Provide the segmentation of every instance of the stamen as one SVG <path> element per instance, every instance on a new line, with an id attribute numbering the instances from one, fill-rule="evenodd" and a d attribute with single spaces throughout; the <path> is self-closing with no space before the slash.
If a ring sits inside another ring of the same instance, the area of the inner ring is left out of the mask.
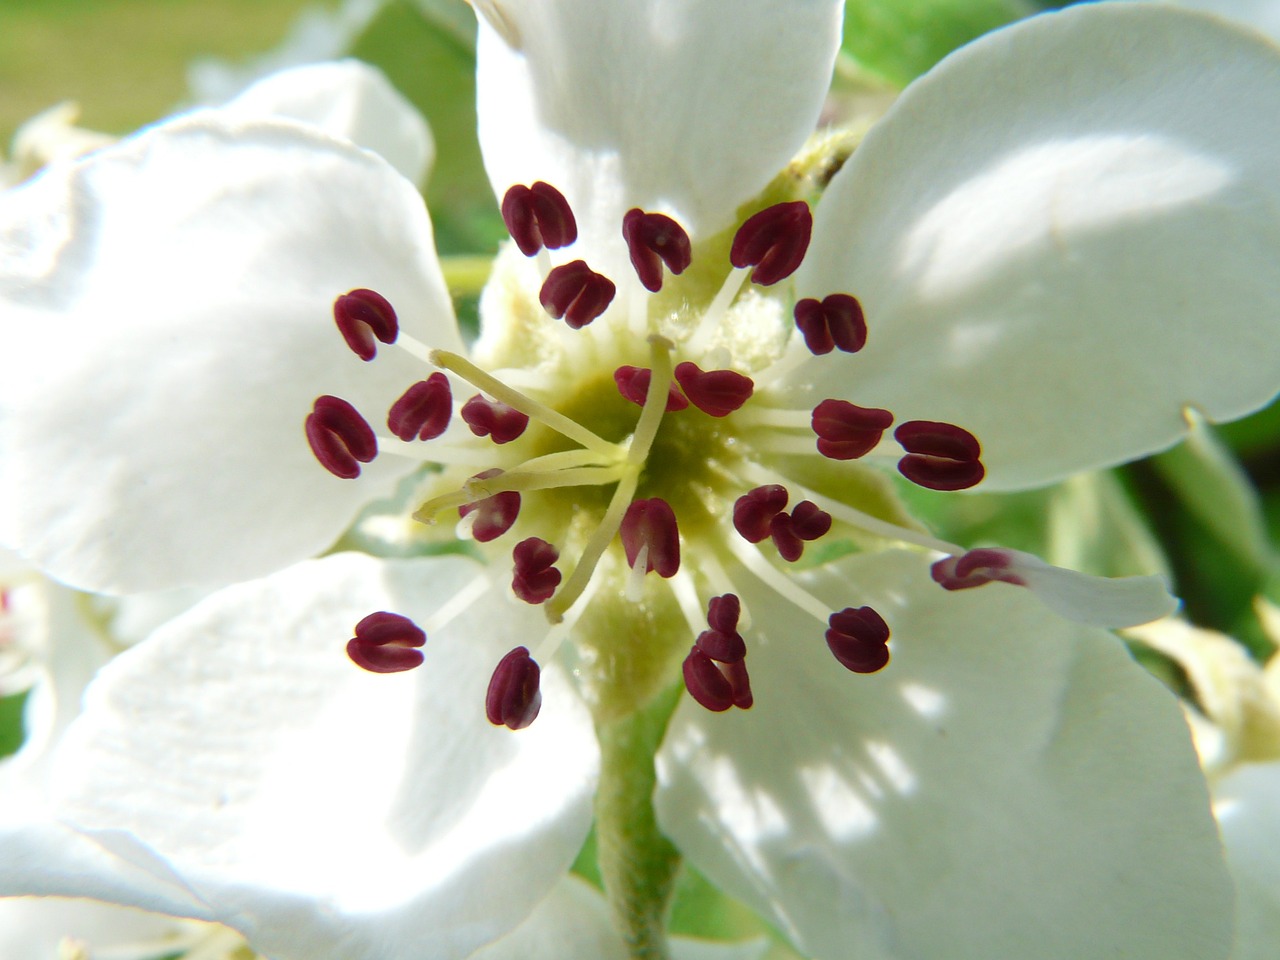
<path id="1" fill-rule="evenodd" d="M 710 629 L 701 632 L 694 645 L 713 660 L 723 663 L 736 663 L 746 656 L 745 642 L 737 629 L 741 606 L 739 599 L 734 593 L 711 598 L 708 609 L 707 619 Z"/>
<path id="2" fill-rule="evenodd" d="M 960 556 L 950 556 L 936 562 L 931 567 L 931 577 L 944 588 L 952 591 L 977 587 L 993 581 L 1000 581 L 1019 586 L 1026 586 L 1026 580 L 1009 570 L 1014 560 L 1008 551 L 994 548 L 981 548 L 969 551 Z"/>
<path id="3" fill-rule="evenodd" d="M 375 338 L 385 344 L 394 343 L 399 331 L 397 315 L 393 307 L 384 297 L 372 290 L 360 288 L 338 297 L 335 301 L 333 311 L 336 324 L 350 349 L 366 362 L 377 356 Z"/>
<path id="4" fill-rule="evenodd" d="M 500 491 L 488 497 L 459 505 L 458 510 L 460 516 L 466 517 L 474 512 L 475 516 L 472 526 L 472 535 L 479 542 L 490 542 L 508 531 L 517 519 L 521 505 L 521 494 L 514 491 Z M 492 469 L 477 475 L 476 479 L 482 480 L 492 478 L 502 474 L 502 470 Z"/>
<path id="5" fill-rule="evenodd" d="M 638 208 L 633 208 L 624 216 L 622 234 L 628 246 L 631 261 L 643 286 L 651 292 L 658 292 L 663 284 L 662 263 L 666 265 L 672 274 L 680 275 L 691 264 L 691 244 L 687 233 L 673 218 L 657 213 L 647 213 Z"/>
<path id="6" fill-rule="evenodd" d="M 789 498 L 788 491 L 778 483 L 758 487 L 739 497 L 735 503 L 733 513 L 733 524 L 738 533 L 749 542 L 758 543 L 770 536 L 772 520 L 786 507 Z"/>
<path id="7" fill-rule="evenodd" d="M 894 422 L 892 413 L 883 409 L 861 407 L 844 400 L 828 399 L 818 404 L 813 410 L 811 426 L 818 438 L 817 449 L 822 455 L 835 460 L 852 460 L 867 454 L 879 443 L 884 431 Z"/>
<path id="8" fill-rule="evenodd" d="M 781 557 L 788 562 L 796 562 L 802 556 L 804 542 L 818 539 L 830 530 L 833 517 L 808 500 L 798 503 L 790 515 L 780 512 L 770 520 L 769 533 Z"/>
<path id="9" fill-rule="evenodd" d="M 968 431 L 949 423 L 929 421 L 907 421 L 895 430 L 894 436 L 907 452 L 898 465 L 899 472 L 910 481 L 926 488 L 941 491 L 952 491 L 971 488 L 981 481 L 985 475 L 985 469 L 980 461 L 981 449 L 978 440 Z"/>
<path id="10" fill-rule="evenodd" d="M 626 365 L 618 367 L 614 373 L 614 379 L 621 395 L 635 404 L 644 406 L 652 373 L 649 369 Z M 677 385 L 673 384 L 669 388 L 665 411 L 672 412 L 686 409 L 690 403 Z"/>
<path id="11" fill-rule="evenodd" d="M 826 638 L 830 651 L 840 663 L 851 671 L 864 674 L 877 672 L 887 664 L 891 656 L 887 645 L 890 635 L 889 627 L 876 611 L 868 606 L 857 608 L 847 608 L 830 616 Z"/>
<path id="12" fill-rule="evenodd" d="M 724 543 L 739 562 L 759 580 L 800 610 L 814 617 L 819 623 L 827 624 L 830 608 L 805 590 L 789 575 L 781 571 L 768 561 L 759 550 L 732 538 L 726 538 Z"/>
<path id="13" fill-rule="evenodd" d="M 512 586 L 515 593 L 519 598 L 531 604 L 540 604 L 549 599 L 561 581 L 561 572 L 552 565 L 559 559 L 559 552 L 553 545 L 539 538 L 531 537 L 520 542 L 513 550 L 514 572 Z"/>
<path id="14" fill-rule="evenodd" d="M 862 349 L 866 342 L 867 332 L 864 313 L 858 300 L 849 294 L 831 294 L 821 301 L 811 298 L 803 299 L 796 303 L 794 310 L 795 321 L 804 338 L 807 347 L 814 355 L 825 355 L 837 347 L 844 352 L 855 353 Z"/>
<path id="15" fill-rule="evenodd" d="M 749 680 L 744 660 L 722 665 L 717 663 L 695 645 L 683 663 L 683 674 L 686 686 L 690 694 L 700 705 L 713 712 L 723 712 L 736 705 L 742 709 L 749 709 L 753 703 Z"/>
<path id="16" fill-rule="evenodd" d="M 365 670 L 376 673 L 393 673 L 406 671 L 418 666 L 424 661 L 424 654 L 418 649 L 426 643 L 426 633 L 407 617 L 384 611 L 369 614 L 355 626 L 355 636 L 347 644 L 347 654 L 352 661 Z"/>
<path id="17" fill-rule="evenodd" d="M 550 271 L 540 290 L 539 298 L 542 305 L 555 320 L 563 318 L 570 327 L 576 330 L 587 325 L 604 313 L 616 294 L 616 285 L 605 276 L 594 271 L 583 260 L 579 259 L 556 267 Z"/>
<path id="18" fill-rule="evenodd" d="M 540 679 L 540 669 L 537 663 L 531 659 L 527 648 L 519 645 L 502 658 L 494 672 L 487 691 L 485 708 L 488 720 L 496 726 L 504 725 L 513 731 L 528 727 L 536 718 L 541 706 Z"/>
<path id="19" fill-rule="evenodd" d="M 755 267 L 751 275 L 752 282 L 764 286 L 772 285 L 789 276 L 800 266 L 810 242 L 813 222 L 808 205 L 803 200 L 773 205 L 757 213 L 744 222 L 735 235 L 730 254 L 730 261 L 735 268 Z"/>
<path id="20" fill-rule="evenodd" d="M 387 425 L 391 432 L 402 441 L 431 440 L 443 434 L 447 428 L 452 416 L 452 395 L 447 375 L 436 371 L 424 381 L 420 381 L 409 388 L 393 405 L 388 416 Z"/>
<path id="21" fill-rule="evenodd" d="M 739 409 L 752 395 L 755 386 L 750 378 L 731 370 L 702 371 L 694 362 L 685 361 L 675 367 L 674 376 L 691 403 L 703 412 L 713 417 L 722 418 Z"/>
<path id="22" fill-rule="evenodd" d="M 554 187 L 539 180 L 530 187 L 518 184 L 508 188 L 501 205 L 502 217 L 509 233 L 523 254 L 528 257 L 536 254 L 544 247 L 558 249 L 577 241 L 576 221 L 566 198 Z"/>
<path id="23" fill-rule="evenodd" d="M 680 545 L 676 517 L 670 505 L 661 498 L 632 501 L 621 522 L 620 534 L 628 564 L 633 568 L 643 564 L 645 573 L 655 571 L 666 580 L 678 571 L 680 563 Z M 640 553 L 643 547 L 648 547 L 645 559 L 640 560 Z"/>
<path id="24" fill-rule="evenodd" d="M 879 537 L 916 545 L 943 553 L 955 555 L 963 553 L 964 548 L 911 528 L 901 526 L 868 514 L 833 498 L 826 497 L 788 477 L 784 477 L 757 465 L 748 465 L 742 474 L 747 481 L 768 484 L 783 480 L 793 488 L 797 493 L 815 502 L 837 519 Z"/>
<path id="25" fill-rule="evenodd" d="M 566 437 L 609 458 L 616 458 L 619 452 L 619 446 L 601 438 L 576 422 L 507 385 L 459 355 L 445 351 L 433 350 L 429 355 L 430 362 L 443 369 L 453 372 L 490 396 L 512 408 L 520 411 Z"/>
<path id="26" fill-rule="evenodd" d="M 349 402 L 333 396 L 323 395 L 314 402 L 313 411 L 305 420 L 304 429 L 311 450 L 323 467 L 341 479 L 355 479 L 361 475 L 360 463 L 369 463 L 377 456 L 377 444 L 375 434 L 367 422 Z"/>
<path id="27" fill-rule="evenodd" d="M 468 400 L 461 409 L 460 415 L 470 428 L 472 433 L 479 437 L 489 436 L 496 444 L 504 444 L 515 440 L 525 432 L 529 422 L 529 416 L 499 401 L 491 401 L 478 394 Z"/>

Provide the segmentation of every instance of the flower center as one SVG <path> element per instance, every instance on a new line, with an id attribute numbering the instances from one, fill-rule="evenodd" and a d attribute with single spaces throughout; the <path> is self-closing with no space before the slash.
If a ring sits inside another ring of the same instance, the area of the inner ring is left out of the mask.
<path id="1" fill-rule="evenodd" d="M 963 428 L 941 421 L 906 421 L 887 439 L 893 413 L 829 398 L 810 409 L 793 409 L 779 384 L 785 371 L 835 350 L 855 354 L 867 340 L 867 322 L 856 296 L 843 291 L 793 304 L 794 325 L 781 323 L 786 284 L 807 252 L 813 219 L 803 200 L 772 205 L 747 218 L 734 237 L 719 289 L 675 299 L 699 250 L 674 217 L 634 208 L 619 226 L 635 276 L 607 278 L 574 253 L 578 226 L 568 203 L 556 188 L 542 182 L 510 188 L 501 206 L 509 231 L 537 276 L 537 294 L 517 280 L 514 304 L 538 303 L 544 312 L 532 328 L 543 341 L 512 344 L 510 369 L 421 345 L 400 334 L 393 306 L 373 291 L 353 290 L 335 302 L 335 322 L 353 353 L 373 361 L 378 342 L 403 348 L 439 369 L 407 389 L 386 417 L 392 437 L 378 437 L 358 411 L 340 398 L 322 396 L 306 421 L 306 437 L 322 467 L 349 481 L 380 452 L 441 465 L 415 518 L 431 525 L 449 517 L 511 571 L 511 589 L 519 600 L 544 607 L 549 631 L 508 653 L 494 673 L 485 710 L 492 722 L 518 729 L 534 721 L 540 703 L 538 663 L 556 655 L 571 628 L 578 671 L 598 712 L 635 710 L 669 682 L 681 660 L 685 687 L 698 703 L 712 711 L 752 706 L 746 640 L 751 611 L 741 598 L 760 596 L 762 585 L 815 625 L 801 628 L 825 639 L 836 663 L 855 673 L 877 672 L 889 663 L 889 625 L 866 606 L 831 610 L 785 572 L 831 530 L 868 533 L 954 554 L 961 549 L 932 539 L 889 511 L 859 509 L 857 491 L 872 488 L 865 467 L 844 461 L 895 457 L 904 478 L 939 491 L 970 488 L 984 476 L 978 441 Z M 362 621 L 348 647 L 354 662 L 379 673 L 411 668 L 421 662 L 422 630 L 384 610 Z M 760 357 L 741 347 L 743 341 L 776 343 Z"/>

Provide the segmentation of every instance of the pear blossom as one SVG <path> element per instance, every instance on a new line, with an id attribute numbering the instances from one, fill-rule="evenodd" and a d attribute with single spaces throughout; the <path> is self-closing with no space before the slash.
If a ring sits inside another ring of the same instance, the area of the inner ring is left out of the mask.
<path id="1" fill-rule="evenodd" d="M 1019 553 L 940 542 L 905 513 L 890 476 L 940 491 L 1027 488 L 1169 447 L 1185 433 L 1187 408 L 1224 420 L 1262 406 L 1279 385 L 1265 350 L 1277 331 L 1275 143 L 1280 55 L 1254 37 L 1201 16 L 1150 5 L 1078 8 L 1022 22 L 959 51 L 911 87 L 847 160 L 810 143 L 840 36 L 839 2 L 483 2 L 478 43 L 479 127 L 487 169 L 511 236 L 483 296 L 481 337 L 468 347 L 457 328 L 420 195 L 384 158 L 309 126 L 206 112 L 168 122 L 0 198 L 0 291 L 7 342 L 0 366 L 1 539 L 67 582 L 105 591 L 231 583 L 104 668 L 58 753 L 54 810 L 75 841 L 0 868 L 0 891 L 80 894 L 228 924 L 272 957 L 400 957 L 429 939 L 434 956 L 469 957 L 522 924 L 553 896 L 596 814 L 607 894 L 633 955 L 663 955 L 663 897 L 680 854 L 814 957 L 1226 956 L 1231 898 L 1203 783 L 1174 704 L 1098 626 L 1124 626 L 1167 612 L 1171 602 L 1151 579 L 1101 584 Z M 448 555 L 391 560 L 326 551 L 368 509 L 420 519 L 407 551 L 455 547 Z"/>
<path id="2" fill-rule="evenodd" d="M 1280 659 L 1274 655 L 1261 667 L 1237 641 L 1223 634 L 1170 618 L 1128 631 L 1135 639 L 1166 656 L 1184 670 L 1194 702 L 1183 705 L 1202 763 L 1209 778 L 1214 804 L 1236 890 L 1236 932 L 1231 960 L 1262 960 L 1273 955 L 1280 928 L 1280 875 L 1276 867 L 1276 852 L 1280 847 L 1280 817 L 1276 800 L 1280 795 Z M 1260 597 L 1255 604 L 1271 640 L 1280 639 L 1280 610 Z"/>

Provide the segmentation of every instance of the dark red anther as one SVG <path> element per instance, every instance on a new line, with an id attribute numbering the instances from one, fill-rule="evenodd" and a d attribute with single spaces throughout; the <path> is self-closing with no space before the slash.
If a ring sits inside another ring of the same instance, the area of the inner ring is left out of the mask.
<path id="1" fill-rule="evenodd" d="M 509 233 L 524 256 L 534 256 L 544 246 L 550 249 L 558 249 L 573 243 L 577 238 L 576 221 L 567 200 L 559 190 L 539 180 L 530 187 L 518 184 L 508 188 L 501 205 L 502 217 Z"/>
<path id="2" fill-rule="evenodd" d="M 617 368 L 614 373 L 614 379 L 619 391 L 623 397 L 638 405 L 643 406 L 646 400 L 652 373 L 650 369 L 624 365 Z M 671 412 L 686 409 L 690 403 L 676 383 L 672 383 L 669 389 L 665 410 Z"/>
<path id="3" fill-rule="evenodd" d="M 863 310 L 858 300 L 849 294 L 831 294 L 821 301 L 811 298 L 801 299 L 794 308 L 794 318 L 809 350 L 816 355 L 825 355 L 838 347 L 842 352 L 855 353 L 862 349 L 866 342 L 867 330 Z"/>
<path id="4" fill-rule="evenodd" d="M 738 533 L 751 543 L 758 543 L 770 536 L 772 520 L 786 507 L 789 497 L 788 493 L 782 485 L 771 484 L 755 488 L 736 500 L 733 512 L 733 523 Z"/>
<path id="5" fill-rule="evenodd" d="M 633 208 L 624 216 L 622 234 L 628 246 L 631 261 L 643 286 L 653 293 L 661 290 L 663 279 L 662 267 L 664 263 L 673 275 L 680 275 L 691 264 L 691 243 L 687 233 L 673 218 L 657 213 L 647 213 L 638 208 Z"/>
<path id="6" fill-rule="evenodd" d="M 710 629 L 700 633 L 694 645 L 713 660 L 723 663 L 735 663 L 743 659 L 746 653 L 745 642 L 737 630 L 741 607 L 739 597 L 730 593 L 712 598 L 709 604 L 707 618 Z"/>
<path id="7" fill-rule="evenodd" d="M 730 252 L 730 261 L 735 268 L 755 267 L 751 275 L 752 282 L 764 286 L 772 285 L 789 276 L 800 266 L 810 243 L 813 221 L 809 207 L 803 200 L 773 205 L 757 213 L 744 222 L 735 235 Z"/>
<path id="8" fill-rule="evenodd" d="M 791 563 L 799 560 L 803 553 L 804 542 L 816 540 L 828 532 L 832 524 L 831 516 L 808 500 L 798 503 L 790 515 L 780 512 L 771 519 L 768 532 L 783 559 Z"/>
<path id="9" fill-rule="evenodd" d="M 712 712 L 723 712 L 733 706 L 748 710 L 752 705 L 753 701 L 745 660 L 724 664 L 718 663 L 695 645 L 683 662 L 683 675 L 687 689 L 696 702 Z"/>
<path id="10" fill-rule="evenodd" d="M 527 415 L 501 402 L 489 400 L 478 394 L 468 400 L 461 409 L 460 416 L 467 423 L 473 434 L 479 437 L 489 436 L 496 444 L 504 444 L 513 441 L 522 435 L 528 426 L 529 420 Z"/>
<path id="11" fill-rule="evenodd" d="M 377 442 L 374 432 L 367 422 L 349 402 L 326 394 L 314 402 L 312 413 L 305 419 L 304 430 L 312 452 L 323 467 L 341 479 L 355 479 L 362 473 L 359 464 L 371 462 L 377 454 Z"/>
<path id="12" fill-rule="evenodd" d="M 395 402 L 389 413 L 387 423 L 392 434 L 404 441 L 435 439 L 445 432 L 452 417 L 452 395 L 448 378 L 441 372 L 435 372 L 426 380 L 414 384 Z"/>
<path id="13" fill-rule="evenodd" d="M 675 366 L 674 376 L 691 403 L 704 413 L 717 418 L 724 417 L 739 409 L 752 396 L 754 389 L 753 381 L 745 375 L 729 370 L 702 371 L 694 362 L 686 361 Z"/>
<path id="14" fill-rule="evenodd" d="M 579 329 L 593 321 L 605 312 L 617 292 L 615 284 L 605 276 L 594 271 L 581 259 L 552 268 L 541 288 L 539 298 L 542 305 L 553 318 L 562 319 L 573 329 Z"/>
<path id="15" fill-rule="evenodd" d="M 393 673 L 406 671 L 420 665 L 425 657 L 419 649 L 426 643 L 426 635 L 411 619 L 398 614 L 382 611 L 369 614 L 355 626 L 355 636 L 347 644 L 347 654 L 352 661 L 365 670 L 376 673 Z"/>
<path id="16" fill-rule="evenodd" d="M 888 664 L 890 653 L 887 645 L 890 635 L 889 627 L 878 613 L 868 605 L 858 608 L 847 608 L 830 616 L 826 639 L 831 652 L 842 665 L 855 673 L 875 673 Z"/>
<path id="17" fill-rule="evenodd" d="M 827 399 L 818 404 L 813 411 L 811 421 L 812 428 L 817 436 L 817 449 L 823 456 L 837 460 L 853 460 L 871 451 L 880 441 L 884 431 L 894 422 L 892 413 L 883 409 L 861 407 L 843 400 Z"/>
<path id="18" fill-rule="evenodd" d="M 972 488 L 985 477 L 985 469 L 980 461 L 981 447 L 974 435 L 960 427 L 944 422 L 922 421 L 907 421 L 895 430 L 894 437 L 908 453 L 898 463 L 900 473 L 914 483 L 932 490 L 951 491 Z"/>
<path id="19" fill-rule="evenodd" d="M 948 591 L 974 588 L 993 581 L 1000 581 L 1024 587 L 1027 582 L 1013 570 L 1014 558 L 1010 551 L 994 548 L 982 548 L 969 551 L 958 557 L 947 557 L 934 563 L 931 567 L 931 577 Z"/>
<path id="20" fill-rule="evenodd" d="M 541 704 L 540 681 L 540 667 L 531 658 L 527 648 L 518 646 L 504 656 L 493 673 L 487 692 L 485 707 L 488 720 L 496 726 L 504 725 L 513 730 L 523 729 L 531 724 L 537 717 Z"/>
<path id="21" fill-rule="evenodd" d="M 458 509 L 460 516 L 465 517 L 474 512 L 477 514 L 471 529 L 473 537 L 480 542 L 490 542 L 505 533 L 516 522 L 521 506 L 521 496 L 518 491 L 502 491 L 486 498 L 462 505 Z M 478 474 L 475 479 L 490 479 L 503 473 L 498 469 L 491 469 Z"/>
<path id="22" fill-rule="evenodd" d="M 513 550 L 514 572 L 512 586 L 515 593 L 519 598 L 531 604 L 542 604 L 553 595 L 562 578 L 561 572 L 553 565 L 559 558 L 558 550 L 551 544 L 539 538 L 531 537 L 520 542 Z"/>
<path id="23" fill-rule="evenodd" d="M 661 498 L 634 500 L 628 508 L 621 522 L 620 535 L 628 564 L 635 568 L 641 548 L 648 546 L 645 573 L 656 571 L 662 578 L 670 578 L 678 571 L 680 563 L 680 545 L 676 517 L 670 505 Z"/>
<path id="24" fill-rule="evenodd" d="M 335 300 L 333 311 L 336 324 L 350 349 L 366 362 L 376 357 L 376 340 L 389 344 L 394 342 L 398 334 L 398 318 L 390 302 L 374 291 L 361 288 L 340 296 Z"/>

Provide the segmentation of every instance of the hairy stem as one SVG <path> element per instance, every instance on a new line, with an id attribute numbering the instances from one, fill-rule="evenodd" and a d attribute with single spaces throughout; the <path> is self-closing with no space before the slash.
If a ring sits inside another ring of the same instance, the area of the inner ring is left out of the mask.
<path id="1" fill-rule="evenodd" d="M 602 766 L 596 806 L 599 865 L 615 920 L 633 960 L 669 960 L 665 929 L 669 902 L 680 863 L 679 853 L 659 831 L 652 801 L 656 780 L 654 757 L 680 693 L 678 686 L 640 711 L 596 727 L 602 751 Z"/>

